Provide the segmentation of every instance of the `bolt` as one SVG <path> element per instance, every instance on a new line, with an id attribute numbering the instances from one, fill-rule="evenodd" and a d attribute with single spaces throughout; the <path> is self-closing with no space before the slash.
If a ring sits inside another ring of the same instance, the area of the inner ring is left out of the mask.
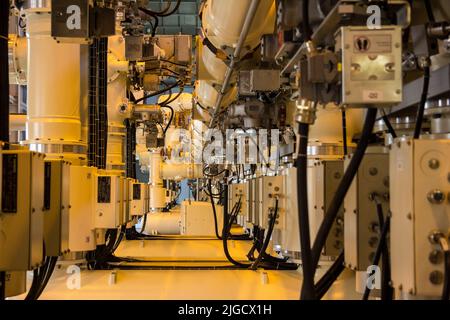
<path id="1" fill-rule="evenodd" d="M 428 163 L 429 167 L 434 170 L 438 169 L 440 167 L 440 163 L 438 159 L 432 158 L 434 159 L 430 159 Z"/>
<path id="2" fill-rule="evenodd" d="M 445 200 L 445 195 L 441 190 L 437 189 L 428 193 L 427 198 L 430 203 L 435 204 L 442 204 Z"/>
<path id="3" fill-rule="evenodd" d="M 436 250 L 434 250 L 430 253 L 429 258 L 430 263 L 434 264 L 438 264 L 442 263 L 443 259 L 443 255 L 442 251 Z"/>
<path id="4" fill-rule="evenodd" d="M 444 276 L 443 275 L 441 271 L 437 271 L 437 270 L 430 273 L 429 278 L 430 282 L 435 285 L 439 285 L 443 283 Z"/>

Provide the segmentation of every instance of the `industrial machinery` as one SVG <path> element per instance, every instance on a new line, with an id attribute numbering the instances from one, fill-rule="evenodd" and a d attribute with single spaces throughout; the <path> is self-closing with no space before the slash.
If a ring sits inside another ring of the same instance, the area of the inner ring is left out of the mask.
<path id="1" fill-rule="evenodd" d="M 444 0 L 342 0 L 320 1 L 296 0 L 205 0 L 201 1 L 95 0 L 8 1 L 0 3 L 0 298 L 46 299 L 58 267 L 70 265 L 95 275 L 105 271 L 156 270 L 163 273 L 185 270 L 247 270 L 246 276 L 255 276 L 255 270 L 265 270 L 303 280 L 292 299 L 313 300 L 327 298 L 337 279 L 350 278 L 351 296 L 365 299 L 450 299 L 450 153 L 450 4 Z M 182 24 L 190 20 L 182 14 L 192 7 L 200 22 L 197 36 L 171 33 L 168 24 L 172 18 Z M 179 247 L 196 252 L 209 249 L 214 252 L 204 259 L 187 259 Z M 168 259 L 161 258 L 161 251 L 171 254 Z"/>

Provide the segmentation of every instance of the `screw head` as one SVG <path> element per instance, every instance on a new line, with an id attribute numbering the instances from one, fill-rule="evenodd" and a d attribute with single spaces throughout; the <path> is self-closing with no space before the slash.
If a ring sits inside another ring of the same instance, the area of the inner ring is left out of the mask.
<path id="1" fill-rule="evenodd" d="M 438 159 L 432 158 L 434 159 L 430 159 L 428 163 L 429 167 L 434 170 L 438 169 L 440 167 L 440 163 Z"/>
<path id="2" fill-rule="evenodd" d="M 443 259 L 443 255 L 442 251 L 437 250 L 433 250 L 429 255 L 429 259 L 430 263 L 434 264 L 438 264 L 442 263 Z"/>
<path id="3" fill-rule="evenodd" d="M 442 272 L 437 270 L 434 271 L 429 274 L 429 279 L 431 283 L 435 285 L 439 285 L 443 283 L 444 276 Z"/>
<path id="4" fill-rule="evenodd" d="M 369 174 L 372 176 L 376 176 L 378 173 L 378 169 L 375 167 L 373 167 L 369 169 Z"/>

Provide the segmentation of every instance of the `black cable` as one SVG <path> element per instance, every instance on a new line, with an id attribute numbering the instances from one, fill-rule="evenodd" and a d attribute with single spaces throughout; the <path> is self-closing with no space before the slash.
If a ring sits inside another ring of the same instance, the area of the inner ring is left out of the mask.
<path id="1" fill-rule="evenodd" d="M 142 223 L 141 229 L 139 233 L 139 234 L 143 234 L 144 230 L 145 231 L 147 220 L 147 214 L 144 214 L 144 216 L 142 220 L 143 220 Z"/>
<path id="2" fill-rule="evenodd" d="M 231 230 L 232 224 L 232 223 L 236 217 L 239 212 L 239 206 L 235 214 L 230 217 L 229 221 L 225 223 L 226 218 L 225 220 L 224 218 L 224 225 L 223 229 L 222 234 L 223 249 L 226 257 L 232 264 L 241 268 L 247 268 L 251 266 L 251 264 L 249 263 L 243 263 L 239 262 L 234 259 L 233 258 L 230 253 L 228 247 L 229 231 Z M 225 213 L 224 216 L 225 218 Z"/>
<path id="3" fill-rule="evenodd" d="M 165 136 L 172 123 L 174 116 L 175 113 L 173 108 L 171 106 L 167 105 L 161 105 L 162 108 L 166 108 L 170 110 L 171 112 L 170 118 L 164 130 L 164 134 Z"/>
<path id="4" fill-rule="evenodd" d="M 39 298 L 46 287 L 52 275 L 56 265 L 58 258 L 59 257 L 50 257 L 49 265 L 45 272 L 43 279 L 43 281 L 41 287 L 40 287 L 35 300 L 39 299 Z"/>
<path id="5" fill-rule="evenodd" d="M 302 5 L 302 11 L 303 15 L 302 20 L 302 27 L 304 35 L 304 41 L 306 42 L 311 40 L 312 32 L 310 25 L 309 12 L 309 0 L 303 0 Z"/>
<path id="6" fill-rule="evenodd" d="M 137 104 L 140 102 L 152 97 L 162 94 L 182 84 L 181 80 L 171 85 L 170 86 L 152 93 L 136 100 L 135 101 L 134 103 Z"/>
<path id="7" fill-rule="evenodd" d="M 351 161 L 340 183 L 324 217 L 324 219 L 320 227 L 316 236 L 312 250 L 312 256 L 313 267 L 317 268 L 321 253 L 329 233 L 331 229 L 345 197 L 356 174 L 367 149 L 376 119 L 377 112 L 377 108 L 369 108 L 367 112 L 366 118 L 362 134 L 356 150 L 352 157 Z"/>
<path id="8" fill-rule="evenodd" d="M 429 66 L 425 66 L 423 71 L 424 71 L 423 89 L 420 102 L 417 113 L 417 117 L 416 122 L 414 134 L 414 139 L 419 139 L 421 133 L 424 115 L 425 107 L 427 101 L 429 89 L 430 79 L 430 68 Z"/>
<path id="9" fill-rule="evenodd" d="M 213 212 L 215 232 L 217 239 L 222 240 L 222 238 L 219 234 L 218 229 L 218 220 L 216 208 L 212 194 L 212 183 L 211 179 L 209 179 L 208 188 L 211 195 L 210 196 L 210 200 Z M 225 211 L 223 214 L 225 215 Z"/>
<path id="10" fill-rule="evenodd" d="M 384 300 L 392 300 L 393 296 L 393 289 L 390 285 L 391 279 L 391 271 L 389 251 L 388 245 L 386 240 L 382 248 L 382 276 L 381 299 Z M 382 204 L 375 196 L 374 200 L 376 201 L 377 214 L 380 227 L 381 229 L 384 225 L 384 216 Z"/>
<path id="11" fill-rule="evenodd" d="M 426 8 L 427 16 L 428 14 L 428 19 L 430 23 L 435 23 L 436 21 L 432 6 L 431 5 L 430 0 L 424 0 L 424 3 Z"/>
<path id="12" fill-rule="evenodd" d="M 382 233 L 381 231 L 380 239 L 378 245 L 376 249 L 375 255 L 372 262 L 372 265 L 377 266 L 379 265 L 384 245 L 385 247 L 388 232 L 390 228 L 390 216 L 387 216 L 386 220 L 382 228 Z M 363 296 L 363 300 L 368 300 L 371 290 L 367 285 Z"/>
<path id="13" fill-rule="evenodd" d="M 181 76 L 179 75 L 181 74 L 171 69 L 164 67 L 158 67 L 156 68 L 146 69 L 146 71 L 159 71 L 157 70 L 161 71 L 161 70 L 165 71 L 170 72 L 177 76 Z"/>
<path id="14" fill-rule="evenodd" d="M 333 264 L 322 277 L 315 286 L 316 292 L 316 298 L 320 300 L 328 291 L 332 285 L 337 279 L 340 275 L 345 269 L 344 263 L 345 257 L 344 250 L 333 263 Z"/>
<path id="15" fill-rule="evenodd" d="M 177 2 L 174 8 L 169 12 L 167 12 L 170 7 L 171 2 L 169 2 L 169 7 L 164 10 L 160 12 L 153 11 L 146 8 L 140 7 L 138 9 L 149 15 L 155 15 L 161 17 L 165 17 L 169 16 L 173 14 L 179 9 L 181 2 L 181 0 L 177 0 Z"/>
<path id="16" fill-rule="evenodd" d="M 381 109 L 382 117 L 382 119 L 393 139 L 397 138 L 397 135 L 394 128 L 392 126 L 388 118 L 383 109 Z"/>
<path id="17" fill-rule="evenodd" d="M 314 266 L 312 260 L 309 219 L 307 177 L 307 153 L 309 130 L 309 124 L 299 124 L 299 147 L 298 156 L 296 161 L 297 173 L 297 190 L 298 212 L 298 220 L 300 235 L 300 244 L 303 275 L 303 283 L 301 293 L 301 300 L 310 300 L 315 299 L 314 274 Z"/>
<path id="18" fill-rule="evenodd" d="M 448 301 L 450 298 L 450 251 L 446 250 L 445 252 L 444 250 L 444 258 L 445 256 L 444 263 L 444 283 L 442 295 L 442 300 Z"/>
<path id="19" fill-rule="evenodd" d="M 251 266 L 251 270 L 256 270 L 260 264 L 269 245 L 271 238 L 275 225 L 277 218 L 278 212 L 278 208 L 279 202 L 277 198 L 275 201 L 275 208 L 273 211 L 273 213 L 269 214 L 269 227 L 260 251 L 258 256 Z"/>
<path id="20" fill-rule="evenodd" d="M 4 271 L 0 271 L 0 301 L 2 301 L 6 299 L 6 272 Z"/>
<path id="21" fill-rule="evenodd" d="M 346 113 L 345 109 L 342 109 L 342 125 L 343 143 L 343 147 L 344 155 L 347 155 L 348 153 L 347 133 L 347 124 Z"/>

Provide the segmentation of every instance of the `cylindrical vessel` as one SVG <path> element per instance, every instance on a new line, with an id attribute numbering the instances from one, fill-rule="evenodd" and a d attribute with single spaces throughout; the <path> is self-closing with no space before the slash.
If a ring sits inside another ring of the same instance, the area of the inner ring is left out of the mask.
<path id="1" fill-rule="evenodd" d="M 233 48 L 237 43 L 241 34 L 242 29 L 252 0 L 208 0 L 205 4 L 203 14 L 203 19 L 202 23 L 204 33 L 216 48 L 220 49 L 224 46 Z M 244 47 L 246 47 L 250 50 L 258 46 L 261 36 L 266 33 L 273 33 L 275 25 L 275 1 L 271 0 L 261 0 L 259 5 L 248 35 L 244 43 Z"/>
<path id="2" fill-rule="evenodd" d="M 79 44 L 59 43 L 51 37 L 51 17 L 49 8 L 27 10 L 28 69 L 28 100 L 27 137 L 26 144 L 30 144 L 30 149 L 46 153 L 48 158 L 56 157 L 79 161 L 81 157 L 85 159 L 86 149 L 86 142 L 82 140 L 82 129 L 80 117 L 80 84 L 81 52 Z"/>
<path id="3" fill-rule="evenodd" d="M 147 222 L 145 228 L 145 232 L 143 232 L 147 234 L 170 235 L 180 235 L 180 224 L 181 216 L 180 212 L 170 212 L 166 213 L 160 212 L 155 213 L 151 213 L 147 215 Z"/>
<path id="4" fill-rule="evenodd" d="M 210 81 L 201 80 L 196 82 L 195 91 L 195 97 L 202 107 L 208 108 L 209 107 L 213 107 L 215 104 L 219 93 L 218 92 L 219 88 L 216 89 L 214 86 L 214 82 Z M 238 91 L 236 86 L 232 86 L 225 94 L 221 106 L 226 106 L 232 103 L 236 99 Z"/>

